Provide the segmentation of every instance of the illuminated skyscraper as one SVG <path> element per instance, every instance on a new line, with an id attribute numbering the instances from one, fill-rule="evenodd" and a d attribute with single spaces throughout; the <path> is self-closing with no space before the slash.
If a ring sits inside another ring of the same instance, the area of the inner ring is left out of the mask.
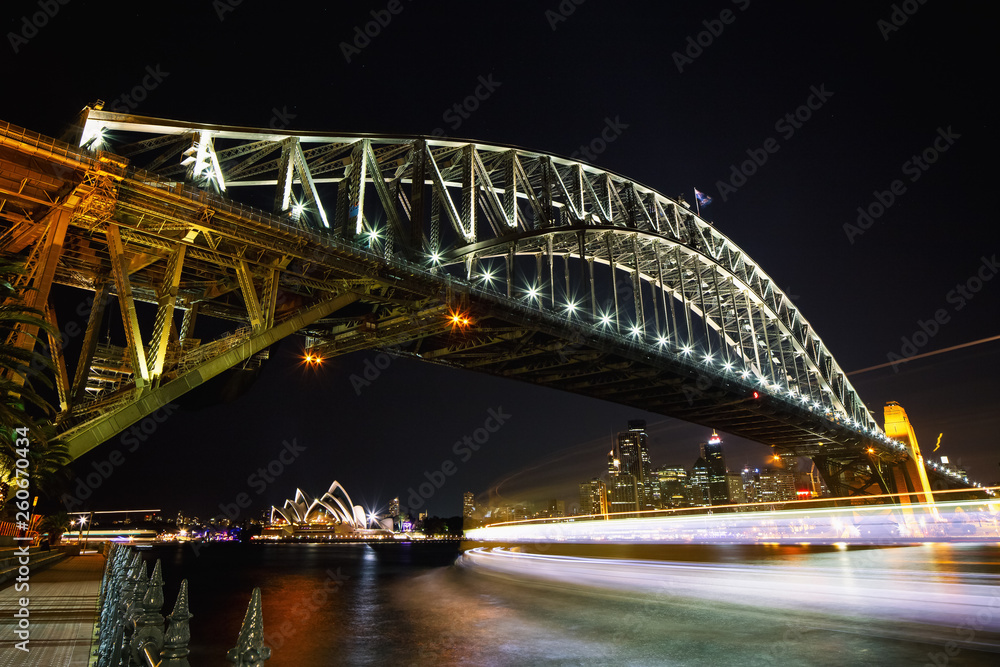
<path id="1" fill-rule="evenodd" d="M 581 483 L 579 486 L 580 494 L 580 515 L 599 514 L 605 514 L 608 512 L 607 499 L 607 487 L 604 481 L 598 478 L 594 478 L 588 482 Z"/>
<path id="2" fill-rule="evenodd" d="M 634 514 L 639 508 L 639 489 L 635 478 L 632 474 L 622 473 L 624 474 L 611 475 L 607 484 L 608 508 L 609 513 L 630 513 Z M 624 518 L 620 516 L 614 518 Z"/>
<path id="3" fill-rule="evenodd" d="M 619 462 L 617 475 L 626 474 L 633 476 L 636 487 L 636 508 L 641 510 L 654 509 L 653 502 L 653 487 L 658 484 L 652 470 L 648 448 L 648 436 L 645 431 L 646 424 L 645 420 L 629 420 L 628 425 L 628 430 L 617 434 L 613 455 Z M 611 493 L 611 487 L 609 483 L 609 496 Z"/>
<path id="4" fill-rule="evenodd" d="M 668 465 L 660 467 L 656 472 L 660 491 L 661 506 L 667 508 L 686 507 L 689 503 L 689 474 L 682 465 Z"/>
<path id="5" fill-rule="evenodd" d="M 729 503 L 729 495 L 726 477 L 727 470 L 724 458 L 721 439 L 714 429 L 713 433 L 708 442 L 700 444 L 701 456 L 706 465 L 708 480 L 708 489 L 709 501 L 711 505 L 723 505 Z"/>
<path id="6" fill-rule="evenodd" d="M 693 466 L 690 478 L 690 502 L 692 506 L 708 506 L 712 504 L 710 494 L 708 466 L 704 459 L 699 457 Z"/>
<path id="7" fill-rule="evenodd" d="M 465 492 L 463 496 L 463 517 L 467 519 L 472 518 L 475 511 L 474 494 L 471 492 Z"/>

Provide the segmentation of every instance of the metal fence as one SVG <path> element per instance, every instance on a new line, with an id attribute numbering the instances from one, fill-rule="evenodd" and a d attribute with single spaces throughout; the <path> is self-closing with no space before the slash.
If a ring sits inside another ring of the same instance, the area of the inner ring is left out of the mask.
<path id="1" fill-rule="evenodd" d="M 114 544 L 108 554 L 100 591 L 100 609 L 98 623 L 98 643 L 95 653 L 97 667 L 189 667 L 190 614 L 187 580 L 183 580 L 172 612 L 165 617 L 161 613 L 164 601 L 161 565 L 157 559 L 151 575 L 147 576 L 147 568 L 141 554 L 130 546 Z M 270 649 L 264 646 L 260 588 L 254 588 L 235 648 L 228 650 L 227 661 L 241 667 L 261 667 L 270 657 Z"/>

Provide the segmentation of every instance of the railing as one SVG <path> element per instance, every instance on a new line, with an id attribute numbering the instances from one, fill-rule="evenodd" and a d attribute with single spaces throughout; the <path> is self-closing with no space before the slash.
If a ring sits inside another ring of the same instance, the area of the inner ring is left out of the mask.
<path id="1" fill-rule="evenodd" d="M 157 560 L 152 573 L 147 579 L 147 569 L 141 554 L 128 546 L 114 544 L 109 552 L 101 585 L 98 644 L 95 653 L 98 667 L 189 667 L 190 618 L 187 580 L 183 580 L 172 612 L 164 618 L 160 611 L 164 603 L 161 563 Z M 261 667 L 270 657 L 270 648 L 264 647 L 260 589 L 255 588 L 235 647 L 228 651 L 226 659 L 239 667 Z"/>

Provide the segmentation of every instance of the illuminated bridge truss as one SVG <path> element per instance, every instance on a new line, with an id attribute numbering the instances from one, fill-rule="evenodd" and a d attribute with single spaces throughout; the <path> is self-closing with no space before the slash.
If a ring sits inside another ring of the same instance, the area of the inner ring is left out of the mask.
<path id="1" fill-rule="evenodd" d="M 833 491 L 846 495 L 912 491 L 912 480 L 888 474 L 911 454 L 885 436 L 818 335 L 769 276 L 731 240 L 676 201 L 611 172 L 560 157 L 509 147 L 430 138 L 298 133 L 175 122 L 88 109 L 84 110 L 77 149 L 8 125 L 3 134 L 0 250 L 26 254 L 36 305 L 46 306 L 52 282 L 91 290 L 95 296 L 74 378 L 56 358 L 62 427 L 75 457 L 226 369 L 257 363 L 272 343 L 294 332 L 305 334 L 314 353 L 328 356 L 369 348 L 392 348 L 395 353 L 557 388 L 699 423 L 772 445 L 778 453 L 812 457 Z M 118 295 L 126 339 L 121 347 L 98 346 L 97 333 L 109 292 Z M 239 329 L 209 342 L 194 336 L 196 317 L 230 321 Z M 135 302 L 153 304 L 151 333 L 144 333 Z"/>

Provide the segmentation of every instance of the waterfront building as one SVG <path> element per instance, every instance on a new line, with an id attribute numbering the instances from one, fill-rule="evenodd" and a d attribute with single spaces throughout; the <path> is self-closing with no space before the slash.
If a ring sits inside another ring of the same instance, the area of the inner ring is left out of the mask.
<path id="1" fill-rule="evenodd" d="M 796 499 L 796 492 L 794 476 L 790 471 L 780 468 L 767 467 L 759 470 L 757 474 L 758 490 L 757 502 L 782 502 Z"/>
<path id="2" fill-rule="evenodd" d="M 465 492 L 463 495 L 463 519 L 472 519 L 475 512 L 475 507 L 474 494 L 471 492 Z"/>
<path id="3" fill-rule="evenodd" d="M 350 537 L 374 537 L 392 534 L 392 518 L 379 519 L 373 528 L 368 528 L 368 517 L 363 507 L 354 504 L 344 487 L 335 480 L 326 492 L 319 499 L 314 499 L 300 489 L 296 489 L 295 499 L 287 499 L 281 508 L 272 506 L 269 521 L 262 533 L 262 538 L 275 539 L 286 537 L 311 538 Z"/>

